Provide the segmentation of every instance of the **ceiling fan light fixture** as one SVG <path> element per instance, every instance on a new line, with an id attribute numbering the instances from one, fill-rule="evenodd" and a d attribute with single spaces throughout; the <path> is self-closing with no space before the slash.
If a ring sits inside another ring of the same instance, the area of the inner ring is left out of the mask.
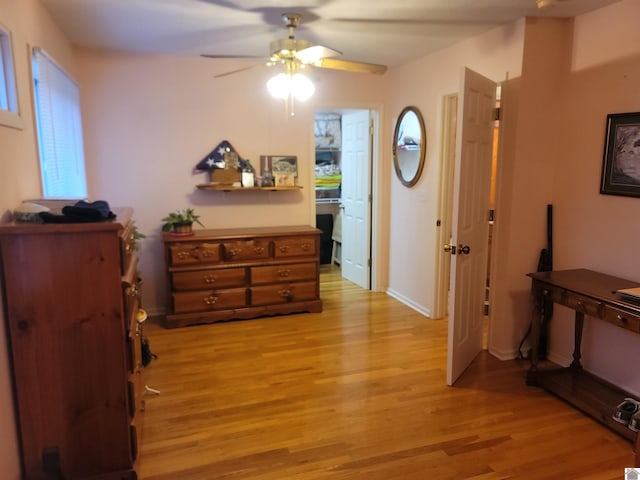
<path id="1" fill-rule="evenodd" d="M 280 99 L 285 99 L 289 98 L 291 81 L 288 75 L 284 73 L 280 73 L 270 79 L 267 83 L 267 89 L 270 94 L 275 98 Z"/>
<path id="2" fill-rule="evenodd" d="M 300 73 L 293 74 L 291 81 L 291 93 L 297 100 L 301 101 L 305 101 L 309 99 L 315 92 L 315 87 L 311 80 L 304 75 Z"/>
<path id="3" fill-rule="evenodd" d="M 536 0 L 537 8 L 542 9 L 554 6 L 557 2 L 557 0 Z"/>
<path id="4" fill-rule="evenodd" d="M 283 73 L 279 73 L 270 79 L 267 83 L 267 89 L 274 98 L 281 99 L 287 99 L 293 97 L 300 101 L 307 101 L 315 92 L 315 87 L 310 79 L 300 73 L 291 74 Z"/>

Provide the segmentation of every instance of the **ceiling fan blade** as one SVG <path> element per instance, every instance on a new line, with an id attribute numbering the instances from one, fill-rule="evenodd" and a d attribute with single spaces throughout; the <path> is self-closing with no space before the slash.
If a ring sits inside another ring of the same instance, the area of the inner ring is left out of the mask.
<path id="1" fill-rule="evenodd" d="M 312 64 L 322 59 L 337 56 L 342 54 L 342 52 L 338 51 L 322 45 L 314 45 L 307 48 L 297 51 L 295 55 L 302 63 Z"/>
<path id="2" fill-rule="evenodd" d="M 214 78 L 221 78 L 227 76 L 244 71 L 252 69 L 259 66 L 264 66 L 261 64 L 256 64 L 252 65 L 237 69 L 227 72 L 215 75 L 214 74 Z"/>
<path id="3" fill-rule="evenodd" d="M 317 67 L 361 73 L 384 74 L 388 68 L 384 65 L 382 65 L 367 63 L 350 61 L 331 58 L 324 58 L 311 64 Z"/>
<path id="4" fill-rule="evenodd" d="M 245 55 L 236 55 L 214 54 L 200 54 L 201 57 L 219 59 L 232 59 L 253 58 L 264 58 L 263 56 Z"/>

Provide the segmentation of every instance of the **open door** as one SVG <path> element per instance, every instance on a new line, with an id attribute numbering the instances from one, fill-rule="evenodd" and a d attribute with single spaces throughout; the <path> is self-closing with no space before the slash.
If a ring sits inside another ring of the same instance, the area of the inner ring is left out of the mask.
<path id="1" fill-rule="evenodd" d="M 470 70 L 465 68 L 462 81 L 463 88 L 458 103 L 458 116 L 453 196 L 451 243 L 443 248 L 451 254 L 447 377 L 447 384 L 452 385 L 482 349 L 483 315 L 487 270 L 491 172 L 492 160 L 493 111 L 495 106 L 496 83 Z"/>
<path id="2" fill-rule="evenodd" d="M 360 110 L 351 112 L 345 112 L 342 117 L 342 190 L 341 194 L 342 212 L 342 254 L 341 265 L 343 278 L 347 279 L 363 288 L 370 289 L 371 215 L 370 189 L 371 181 L 370 177 L 371 147 L 370 110 Z"/>

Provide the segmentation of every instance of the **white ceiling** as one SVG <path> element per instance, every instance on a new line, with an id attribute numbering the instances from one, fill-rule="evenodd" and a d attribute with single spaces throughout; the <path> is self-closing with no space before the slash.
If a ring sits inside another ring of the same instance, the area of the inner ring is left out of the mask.
<path id="1" fill-rule="evenodd" d="M 287 37 L 287 31 L 281 18 L 282 13 L 297 12 L 304 16 L 295 37 L 342 51 L 342 59 L 382 64 L 392 66 L 410 61 L 497 26 L 525 16 L 571 17 L 613 3 L 619 0 L 555 0 L 556 4 L 548 8 L 538 9 L 535 0 L 242 0 L 41 0 L 73 43 L 81 46 L 133 52 L 184 55 L 208 54 L 268 57 L 270 41 Z"/>

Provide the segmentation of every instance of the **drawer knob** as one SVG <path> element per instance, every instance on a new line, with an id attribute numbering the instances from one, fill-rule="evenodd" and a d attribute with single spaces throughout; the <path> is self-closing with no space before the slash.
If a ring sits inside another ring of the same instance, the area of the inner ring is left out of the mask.
<path id="1" fill-rule="evenodd" d="M 285 298 L 287 299 L 291 297 L 291 290 L 289 289 L 282 289 L 278 291 L 279 295 L 283 298 Z"/>
<path id="2" fill-rule="evenodd" d="M 228 250 L 230 251 L 228 252 L 230 257 L 234 257 L 238 255 L 239 252 L 237 250 L 233 249 L 232 250 Z"/>
<path id="3" fill-rule="evenodd" d="M 204 282 L 208 284 L 211 284 L 216 282 L 216 276 L 211 274 L 210 275 L 206 275 L 204 278 Z"/>
<path id="4" fill-rule="evenodd" d="M 202 257 L 207 258 L 214 256 L 212 252 L 208 250 L 204 250 L 202 254 Z"/>
<path id="5" fill-rule="evenodd" d="M 184 251 L 180 251 L 179 253 L 178 251 L 177 257 L 180 259 L 185 259 L 189 257 L 190 255 L 189 253 Z"/>
<path id="6" fill-rule="evenodd" d="M 287 246 L 280 246 L 279 249 L 282 253 L 285 253 L 289 251 L 289 247 Z"/>
<path id="7" fill-rule="evenodd" d="M 628 323 L 628 320 L 624 317 L 623 316 L 618 314 L 616 318 L 620 324 L 625 325 Z"/>
<path id="8" fill-rule="evenodd" d="M 311 247 L 310 244 L 306 243 L 305 243 L 301 245 L 301 249 L 304 251 L 309 251 Z"/>
<path id="9" fill-rule="evenodd" d="M 288 277 L 290 274 L 290 270 L 286 269 L 280 269 L 277 271 L 277 275 L 280 277 Z"/>
<path id="10" fill-rule="evenodd" d="M 215 305 L 217 301 L 217 297 L 215 296 L 211 295 L 209 296 L 204 298 L 204 303 L 207 305 Z"/>
<path id="11" fill-rule="evenodd" d="M 264 247 L 255 247 L 254 250 L 255 253 L 258 254 L 262 254 L 264 251 L 265 250 Z"/>

